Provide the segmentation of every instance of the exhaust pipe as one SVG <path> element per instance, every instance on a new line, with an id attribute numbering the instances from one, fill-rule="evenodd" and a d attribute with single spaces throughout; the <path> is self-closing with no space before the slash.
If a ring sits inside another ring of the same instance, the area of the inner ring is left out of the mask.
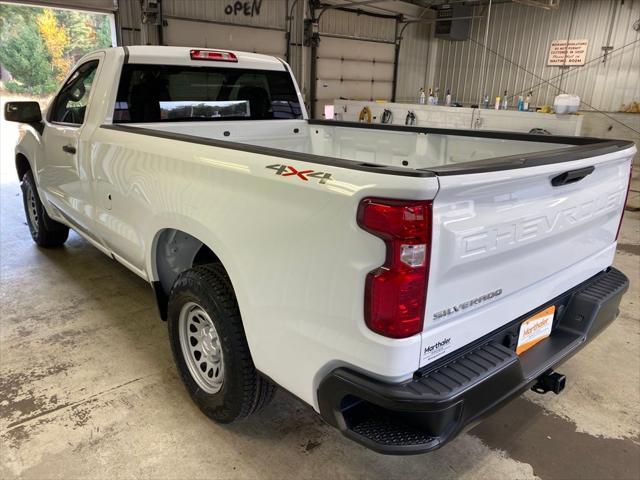
<path id="1" fill-rule="evenodd" d="M 552 370 L 549 370 L 538 378 L 536 383 L 531 388 L 535 393 L 544 394 L 550 391 L 556 394 L 560 393 L 564 390 L 566 382 L 566 377 Z"/>

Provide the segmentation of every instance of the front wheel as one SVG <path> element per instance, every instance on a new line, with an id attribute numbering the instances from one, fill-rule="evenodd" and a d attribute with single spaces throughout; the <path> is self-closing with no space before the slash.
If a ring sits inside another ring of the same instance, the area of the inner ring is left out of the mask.
<path id="1" fill-rule="evenodd" d="M 195 267 L 182 273 L 176 281 L 170 295 L 168 311 L 168 329 L 174 359 L 186 388 L 194 401 L 207 416 L 220 423 L 228 423 L 249 415 L 268 403 L 274 395 L 275 387 L 256 371 L 248 347 L 237 303 L 229 278 L 221 265 L 212 264 Z"/>
<path id="2" fill-rule="evenodd" d="M 24 175 L 21 184 L 25 213 L 32 238 L 36 244 L 42 247 L 57 247 L 63 245 L 67 239 L 69 234 L 69 228 L 49 217 L 39 197 L 33 175 L 31 171 L 27 171 Z"/>

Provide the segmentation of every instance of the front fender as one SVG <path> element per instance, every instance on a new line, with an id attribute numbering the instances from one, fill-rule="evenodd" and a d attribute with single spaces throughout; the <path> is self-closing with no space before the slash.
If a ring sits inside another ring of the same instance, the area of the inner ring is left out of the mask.
<path id="1" fill-rule="evenodd" d="M 37 185 L 39 186 L 39 173 L 42 167 L 44 155 L 44 146 L 40 135 L 33 127 L 26 125 L 20 125 L 20 133 L 14 150 L 15 154 L 14 158 L 16 162 L 19 155 L 24 156 L 27 160 L 33 173 Z"/>

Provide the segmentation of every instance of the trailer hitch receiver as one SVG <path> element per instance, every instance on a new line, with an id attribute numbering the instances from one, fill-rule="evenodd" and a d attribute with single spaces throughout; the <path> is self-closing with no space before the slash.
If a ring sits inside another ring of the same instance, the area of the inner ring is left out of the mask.
<path id="1" fill-rule="evenodd" d="M 566 377 L 552 370 L 549 370 L 538 378 L 536 383 L 531 388 L 535 393 L 544 394 L 550 391 L 556 394 L 560 393 L 564 390 L 566 382 Z"/>

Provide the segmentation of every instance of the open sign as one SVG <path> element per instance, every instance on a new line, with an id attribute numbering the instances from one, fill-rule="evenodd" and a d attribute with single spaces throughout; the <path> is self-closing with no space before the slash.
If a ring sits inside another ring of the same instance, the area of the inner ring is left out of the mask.
<path id="1" fill-rule="evenodd" d="M 256 16 L 260 14 L 262 0 L 245 1 L 243 2 L 238 0 L 225 6 L 225 14 L 230 15 L 236 16 L 241 14 L 245 16 Z"/>

